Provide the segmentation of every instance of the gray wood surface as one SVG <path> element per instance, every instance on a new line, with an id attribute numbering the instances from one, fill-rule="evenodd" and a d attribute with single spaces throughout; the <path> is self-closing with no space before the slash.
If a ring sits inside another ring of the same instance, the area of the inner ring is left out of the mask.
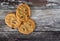
<path id="1" fill-rule="evenodd" d="M 14 10 L 9 10 L 7 7 L 3 9 L 3 6 L 2 9 L 0 5 L 0 41 L 3 41 L 1 40 L 6 41 L 4 40 L 9 41 L 13 41 L 17 40 L 17 41 L 21 40 L 19 41 L 60 41 L 60 32 L 50 32 L 51 31 L 60 31 L 60 6 L 58 6 L 55 4 L 57 6 L 54 6 L 50 7 L 50 6 L 45 8 L 44 6 L 40 8 L 36 9 L 35 10 L 36 7 L 31 9 L 31 18 L 35 21 L 36 25 L 36 27 L 34 31 L 35 32 L 30 33 L 32 34 L 26 35 L 22 34 L 17 31 L 17 29 L 12 29 L 7 26 L 4 21 L 4 19 L 8 12 L 15 12 L 15 8 Z M 54 1 L 55 3 L 55 1 L 60 3 L 60 0 L 48 0 L 50 1 Z M 47 4 L 47 6 L 48 6 L 48 5 Z M 42 8 L 42 9 L 41 10 L 41 8 Z M 49 32 L 48 32 L 48 31 L 49 31 Z"/>
<path id="2" fill-rule="evenodd" d="M 35 21 L 36 25 L 36 27 L 35 31 L 60 31 L 60 9 L 46 9 L 44 10 L 38 9 L 36 10 L 31 10 L 31 18 Z M 4 20 L 5 16 L 9 13 L 7 12 L 15 12 L 15 10 L 0 10 L 0 18 L 1 20 L 0 21 L 4 24 L 0 25 L 3 27 L 1 28 L 0 29 L 4 29 L 4 31 L 17 31 L 15 28 L 14 30 L 10 28 L 5 24 Z"/>

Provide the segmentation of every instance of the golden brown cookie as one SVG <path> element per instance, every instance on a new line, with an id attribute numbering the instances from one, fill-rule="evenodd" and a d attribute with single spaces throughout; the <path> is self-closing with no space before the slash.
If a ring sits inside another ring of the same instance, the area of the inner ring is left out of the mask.
<path id="1" fill-rule="evenodd" d="M 23 34 L 29 34 L 33 32 L 35 28 L 35 24 L 33 20 L 30 19 L 26 22 L 22 22 L 20 26 L 19 28 L 18 26 L 18 31 L 22 33 Z"/>
<path id="2" fill-rule="evenodd" d="M 26 4 L 21 3 L 21 4 L 18 5 L 16 12 L 16 14 L 25 15 L 29 17 L 30 15 L 30 7 Z"/>
<path id="3" fill-rule="evenodd" d="M 16 15 L 17 19 L 19 19 L 21 21 L 27 21 L 30 15 L 30 8 L 27 4 L 23 4 L 23 3 L 19 5 L 18 6 L 16 11 Z"/>
<path id="4" fill-rule="evenodd" d="M 20 23 L 20 21 L 18 21 L 14 13 L 9 13 L 5 18 L 5 22 L 8 26 L 12 28 L 16 28 L 19 27 Z"/>

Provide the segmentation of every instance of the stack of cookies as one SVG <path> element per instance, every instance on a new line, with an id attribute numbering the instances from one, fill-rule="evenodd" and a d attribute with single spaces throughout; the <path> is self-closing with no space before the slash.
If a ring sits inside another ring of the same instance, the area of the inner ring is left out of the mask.
<path id="1" fill-rule="evenodd" d="M 27 4 L 23 3 L 22 3 L 18 5 L 16 11 L 15 15 L 14 13 L 9 13 L 5 18 L 5 23 L 10 27 L 16 29 L 18 29 L 19 32 L 23 34 L 29 34 L 33 32 L 35 28 L 35 22 L 30 18 L 31 12 L 30 13 L 30 8 Z"/>

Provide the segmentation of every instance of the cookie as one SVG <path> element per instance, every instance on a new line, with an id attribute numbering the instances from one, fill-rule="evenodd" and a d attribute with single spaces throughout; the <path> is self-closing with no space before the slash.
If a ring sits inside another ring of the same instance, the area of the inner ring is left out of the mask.
<path id="1" fill-rule="evenodd" d="M 19 4 L 17 8 L 16 13 L 17 14 L 23 15 L 30 16 L 30 7 L 26 4 L 20 3 L 22 4 Z"/>
<path id="2" fill-rule="evenodd" d="M 30 16 L 30 8 L 27 4 L 23 4 L 23 3 L 19 5 L 18 6 L 16 11 L 16 15 L 17 19 L 19 19 L 21 21 L 27 21 Z"/>
<path id="3" fill-rule="evenodd" d="M 29 34 L 33 32 L 35 28 L 35 24 L 33 20 L 30 19 L 26 22 L 22 22 L 20 27 L 18 27 L 18 31 L 23 34 Z"/>
<path id="4" fill-rule="evenodd" d="M 6 15 L 8 16 L 5 17 L 5 22 L 8 26 L 12 28 L 16 28 L 19 27 L 20 23 L 20 21 L 18 21 L 14 13 L 10 13 Z"/>

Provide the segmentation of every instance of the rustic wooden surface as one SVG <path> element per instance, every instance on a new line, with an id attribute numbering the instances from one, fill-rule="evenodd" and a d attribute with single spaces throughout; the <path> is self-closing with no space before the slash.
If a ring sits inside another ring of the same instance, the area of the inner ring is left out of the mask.
<path id="1" fill-rule="evenodd" d="M 15 40 L 28 41 L 29 40 L 29 41 L 49 41 L 50 40 L 52 41 L 53 40 L 59 41 L 60 35 L 59 34 L 60 34 L 60 32 L 51 32 L 51 31 L 60 31 L 60 23 L 59 22 L 60 22 L 60 11 L 59 11 L 60 9 L 45 9 L 45 10 L 41 10 L 41 9 L 33 9 L 33 10 L 31 10 L 32 13 L 31 13 L 31 17 L 35 22 L 36 23 L 36 28 L 33 33 L 30 34 L 29 35 L 24 35 L 24 34 L 22 34 L 17 31 L 17 29 L 12 29 L 8 27 L 8 26 L 5 24 L 4 19 L 8 12 L 13 12 L 13 11 L 15 12 L 15 10 L 0 10 L 0 18 L 1 20 L 0 21 L 1 22 L 1 28 L 0 28 L 0 37 L 2 37 L 0 38 L 1 40 L 2 38 L 6 40 L 9 40 L 10 41 L 12 40 L 12 41 L 15 41 Z M 48 32 L 48 31 L 50 31 Z M 58 36 L 59 36 L 59 37 Z M 3 38 L 4 37 L 4 38 Z M 43 40 L 44 39 L 44 40 Z"/>
<path id="2" fill-rule="evenodd" d="M 35 31 L 60 31 L 60 9 L 46 9 L 44 10 L 31 10 L 31 18 L 35 21 L 36 25 L 36 27 Z M 12 29 L 7 26 L 4 21 L 5 16 L 9 13 L 7 12 L 14 12 L 14 10 L 0 10 L 0 21 L 4 24 L 0 25 L 3 27 L 0 28 L 1 30 L 4 29 L 4 31 L 18 31 L 16 29 Z"/>
<path id="3" fill-rule="evenodd" d="M 13 10 L 7 9 L 7 7 L 3 8 L 0 8 L 0 41 L 60 41 L 60 32 L 57 31 L 60 31 L 60 6 L 56 6 L 52 7 L 54 6 L 50 7 L 46 7 L 46 9 L 43 5 L 43 7 L 39 8 L 41 7 L 37 8 L 38 7 L 31 8 L 31 18 L 35 21 L 36 25 L 36 27 L 33 33 L 29 34 L 30 35 L 25 35 L 18 32 L 17 29 L 12 29 L 7 26 L 4 21 L 4 19 L 8 12 L 13 12 L 14 11 L 15 13 L 15 9 Z M 58 0 L 57 2 L 59 2 Z M 48 6 L 48 5 L 47 4 L 47 6 Z M 42 8 L 42 9 L 41 10 L 41 8 Z M 53 32 L 54 31 L 56 32 Z"/>

